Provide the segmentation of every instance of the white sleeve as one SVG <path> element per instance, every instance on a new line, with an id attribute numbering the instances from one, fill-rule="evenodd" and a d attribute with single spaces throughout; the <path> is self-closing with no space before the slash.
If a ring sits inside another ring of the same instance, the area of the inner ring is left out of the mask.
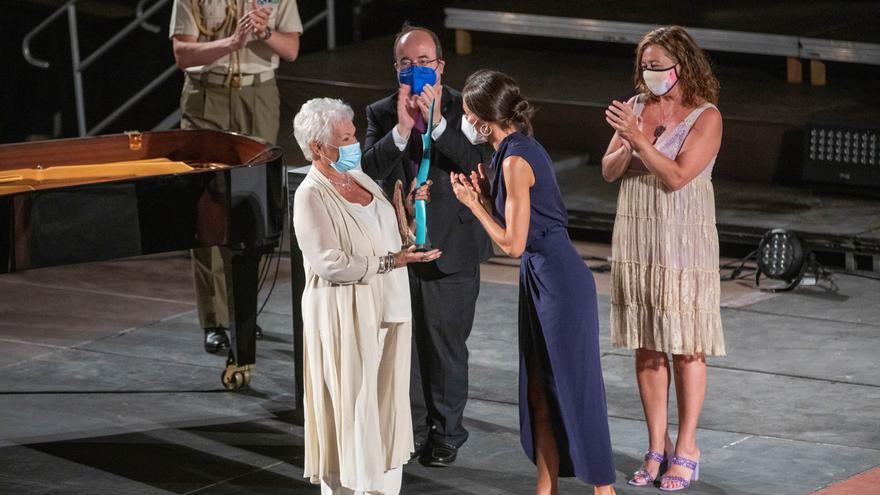
<path id="1" fill-rule="evenodd" d="M 432 131 L 432 139 L 435 141 L 439 140 L 442 135 L 446 129 L 447 125 L 447 121 L 446 121 L 445 117 L 441 116 L 440 122 L 436 125 Z"/>
<path id="2" fill-rule="evenodd" d="M 395 125 L 392 130 L 392 136 L 395 144 L 400 151 L 404 151 L 408 143 L 408 140 L 400 135 L 397 129 L 397 125 Z"/>
<path id="3" fill-rule="evenodd" d="M 352 284 L 365 282 L 377 274 L 379 267 L 379 256 L 361 256 L 344 252 L 333 228 L 331 218 L 324 202 L 317 191 L 307 186 L 298 188 L 295 194 L 293 220 L 296 238 L 304 258 L 319 277 L 336 284 Z"/>

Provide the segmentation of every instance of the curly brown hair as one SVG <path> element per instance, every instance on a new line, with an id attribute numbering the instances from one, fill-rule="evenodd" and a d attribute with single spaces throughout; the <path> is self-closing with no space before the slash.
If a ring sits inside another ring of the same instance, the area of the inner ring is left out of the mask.
<path id="1" fill-rule="evenodd" d="M 681 88 L 683 104 L 688 107 L 697 106 L 701 99 L 717 105 L 720 85 L 712 70 L 709 58 L 689 34 L 681 26 L 664 26 L 647 33 L 639 43 L 636 50 L 634 80 L 637 91 L 648 96 L 648 101 L 655 101 L 659 98 L 652 94 L 645 83 L 642 76 L 641 60 L 644 50 L 651 45 L 655 45 L 666 51 L 670 57 L 680 65 L 677 70 L 678 84 Z"/>

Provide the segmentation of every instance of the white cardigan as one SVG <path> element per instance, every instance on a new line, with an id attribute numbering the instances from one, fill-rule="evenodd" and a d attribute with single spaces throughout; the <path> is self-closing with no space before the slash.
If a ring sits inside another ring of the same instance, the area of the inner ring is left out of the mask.
<path id="1" fill-rule="evenodd" d="M 330 286 L 354 284 L 369 284 L 378 273 L 379 258 L 388 253 L 376 252 L 375 245 L 402 245 L 398 229 L 390 228 L 397 225 L 395 211 L 379 186 L 368 176 L 359 170 L 352 170 L 347 173 L 374 196 L 385 227 L 381 242 L 370 238 L 370 229 L 361 224 L 352 204 L 343 198 L 324 175 L 313 167 L 295 193 L 293 219 L 298 243 L 303 253 L 308 287 L 311 274 L 324 280 L 316 284 Z M 381 291 L 382 322 L 402 322 L 411 320 L 410 299 L 407 272 L 403 269 L 396 269 L 382 276 Z M 386 320 L 385 316 L 393 313 L 398 316 Z M 387 311 L 393 305 L 394 311 Z"/>

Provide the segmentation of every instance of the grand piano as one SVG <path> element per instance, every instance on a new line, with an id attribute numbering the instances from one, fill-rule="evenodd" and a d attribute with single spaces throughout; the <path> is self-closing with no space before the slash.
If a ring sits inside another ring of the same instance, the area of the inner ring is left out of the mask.
<path id="1" fill-rule="evenodd" d="M 278 246 L 283 226 L 285 206 L 284 173 L 280 149 L 262 141 L 232 133 L 207 130 L 174 130 L 0 145 L 0 274 L 44 267 L 112 259 L 217 245 L 233 270 L 226 274 L 229 305 L 231 346 L 227 364 L 220 377 L 225 388 L 233 390 L 247 386 L 254 364 L 259 258 Z"/>

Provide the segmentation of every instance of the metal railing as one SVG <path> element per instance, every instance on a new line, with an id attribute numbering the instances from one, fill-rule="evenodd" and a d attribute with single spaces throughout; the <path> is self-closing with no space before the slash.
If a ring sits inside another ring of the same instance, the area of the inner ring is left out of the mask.
<path id="1" fill-rule="evenodd" d="M 171 0 L 157 0 L 148 8 L 144 9 L 149 0 L 140 0 L 137 5 L 135 18 L 83 60 L 80 52 L 76 6 L 77 0 L 69 0 L 28 33 L 22 40 L 22 54 L 27 61 L 36 67 L 44 69 L 50 68 L 50 63 L 33 55 L 30 48 L 32 40 L 63 15 L 67 14 L 78 134 L 82 137 L 99 133 L 168 79 L 178 70 L 176 65 L 172 65 L 163 71 L 160 75 L 138 91 L 98 124 L 89 129 L 86 123 L 85 101 L 83 87 L 83 72 L 99 58 L 139 27 L 157 34 L 161 28 L 146 21 Z M 304 24 L 303 28 L 304 32 L 325 19 L 327 27 L 327 49 L 336 49 L 335 24 L 335 7 L 334 0 L 326 0 L 326 9 Z M 159 125 L 165 125 L 177 115 L 179 119 L 179 109 Z"/>

